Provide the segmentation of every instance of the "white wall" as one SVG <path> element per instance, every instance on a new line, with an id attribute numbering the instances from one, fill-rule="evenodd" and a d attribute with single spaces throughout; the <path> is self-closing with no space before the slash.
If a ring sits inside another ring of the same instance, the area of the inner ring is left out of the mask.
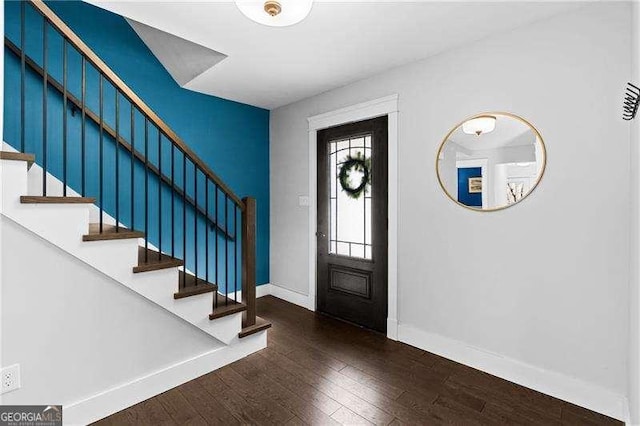
<path id="1" fill-rule="evenodd" d="M 640 239 L 640 210 L 639 206 L 640 196 L 640 116 L 631 123 L 631 203 L 631 222 L 630 229 L 631 241 L 630 275 L 630 322 L 629 345 L 629 377 L 628 392 L 631 424 L 640 425 L 640 251 L 639 247 Z M 632 66 L 631 80 L 636 86 L 640 86 L 640 3 L 634 2 L 632 6 L 632 44 L 631 48 Z"/>
<path id="2" fill-rule="evenodd" d="M 305 295 L 308 291 L 308 209 L 298 206 L 298 196 L 308 193 L 308 130 L 307 117 L 395 93 L 399 94 L 399 317 L 399 322 L 427 334 L 442 337 L 540 369 L 577 379 L 618 396 L 627 394 L 628 285 L 629 273 L 629 125 L 621 120 L 621 87 L 629 76 L 630 28 L 629 3 L 598 3 L 373 77 L 276 110 L 271 113 L 271 283 Z M 514 112 L 537 126 L 548 147 L 548 167 L 537 191 L 514 208 L 490 214 L 462 209 L 443 194 L 437 182 L 434 166 L 437 149 L 448 129 L 470 115 L 493 110 Z"/>
<path id="3" fill-rule="evenodd" d="M 22 388 L 4 395 L 0 399 L 1 404 L 70 404 L 223 346 L 218 341 L 40 238 L 0 214 L 3 255 L 1 267 L 2 291 L 0 299 L 3 314 L 0 318 L 1 348 L 3 366 L 19 363 L 21 367 Z"/>

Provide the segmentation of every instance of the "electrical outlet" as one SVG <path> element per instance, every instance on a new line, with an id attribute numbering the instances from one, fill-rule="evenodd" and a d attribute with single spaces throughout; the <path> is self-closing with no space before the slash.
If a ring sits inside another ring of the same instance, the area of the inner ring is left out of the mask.
<path id="1" fill-rule="evenodd" d="M 17 364 L 4 368 L 0 369 L 0 382 L 1 388 L 0 395 L 20 388 L 20 368 L 19 364 Z"/>

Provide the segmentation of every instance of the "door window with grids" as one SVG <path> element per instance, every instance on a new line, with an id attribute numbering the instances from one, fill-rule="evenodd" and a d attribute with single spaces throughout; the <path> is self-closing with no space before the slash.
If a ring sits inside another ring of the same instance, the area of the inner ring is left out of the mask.
<path id="1" fill-rule="evenodd" d="M 328 145 L 330 177 L 329 208 L 329 254 L 346 256 L 371 260 L 373 258 L 371 225 L 372 211 L 372 195 L 371 191 L 372 169 L 371 153 L 372 136 L 368 134 L 347 139 L 331 141 Z"/>

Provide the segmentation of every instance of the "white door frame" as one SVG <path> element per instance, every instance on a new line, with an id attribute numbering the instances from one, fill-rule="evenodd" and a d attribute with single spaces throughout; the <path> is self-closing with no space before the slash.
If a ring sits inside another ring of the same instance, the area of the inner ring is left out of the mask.
<path id="1" fill-rule="evenodd" d="M 316 266 L 317 242 L 316 238 L 317 218 L 317 131 L 323 129 L 353 122 L 384 116 L 388 116 L 388 304 L 387 337 L 397 341 L 398 328 L 397 313 L 398 292 L 397 273 L 398 179 L 398 95 L 396 94 L 313 116 L 308 118 L 309 128 L 309 196 L 310 200 L 309 215 L 309 309 L 316 311 Z"/>

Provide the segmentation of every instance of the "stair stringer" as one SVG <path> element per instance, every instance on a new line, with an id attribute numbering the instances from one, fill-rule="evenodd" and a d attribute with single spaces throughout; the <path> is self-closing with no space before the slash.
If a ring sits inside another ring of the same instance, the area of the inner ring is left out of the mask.
<path id="1" fill-rule="evenodd" d="M 208 293 L 175 300 L 172 295 L 177 291 L 179 269 L 175 267 L 162 270 L 133 274 L 133 268 L 138 262 L 138 245 L 145 240 L 139 239 L 111 240 L 84 242 L 81 237 L 88 233 L 90 220 L 97 209 L 93 204 L 22 204 L 19 199 L 23 195 L 41 195 L 42 168 L 35 164 L 27 171 L 27 163 L 22 161 L 1 160 L 2 164 L 2 174 L 0 178 L 2 187 L 2 214 L 89 265 L 227 345 L 232 345 L 239 341 L 238 333 L 242 330 L 242 313 L 237 313 L 211 321 L 208 316 L 212 309 L 212 294 Z M 60 195 L 62 191 L 62 182 L 47 173 L 47 185 L 51 195 Z M 79 195 L 68 188 L 67 195 L 72 196 Z M 9 146 L 5 143 L 2 148 L 9 151 Z M 114 223 L 112 218 L 108 222 Z"/>

